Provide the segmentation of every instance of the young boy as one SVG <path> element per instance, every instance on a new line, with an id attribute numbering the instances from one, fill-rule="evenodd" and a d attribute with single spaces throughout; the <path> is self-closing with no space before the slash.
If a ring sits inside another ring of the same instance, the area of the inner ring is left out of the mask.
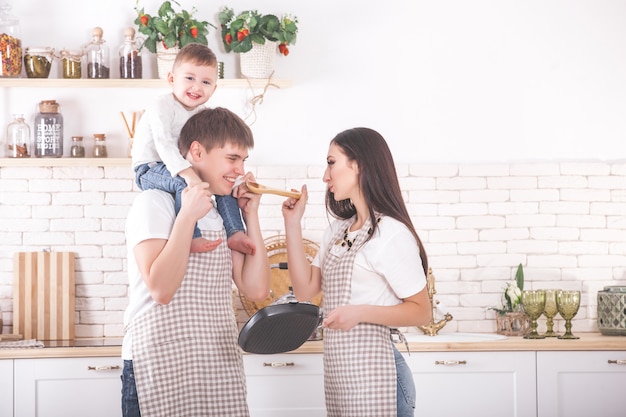
<path id="1" fill-rule="evenodd" d="M 202 182 L 187 160 L 183 158 L 178 148 L 178 137 L 183 126 L 188 119 L 206 107 L 204 105 L 213 94 L 217 86 L 217 59 L 214 53 L 205 45 L 193 43 L 183 47 L 177 55 L 168 79 L 172 92 L 160 97 L 144 113 L 137 127 L 132 149 L 132 164 L 136 174 L 136 183 L 141 190 L 160 189 L 175 194 L 176 214 L 180 210 L 182 190 Z M 230 193 L 216 196 L 218 211 L 224 220 L 229 248 L 244 253 L 253 254 L 256 248 L 250 239 L 246 236 L 237 201 Z M 196 226 L 191 246 L 191 252 L 203 252 L 212 250 L 220 243 L 208 241 L 202 237 Z M 237 178 L 231 178 L 233 185 Z"/>
<path id="2" fill-rule="evenodd" d="M 244 161 L 253 145 L 252 133 L 243 120 L 228 110 L 220 107 L 203 110 L 189 119 L 180 134 L 180 150 L 202 182 L 188 187 L 182 194 L 182 204 L 179 214 L 174 213 L 174 200 L 171 194 L 154 189 L 141 192 L 134 201 L 128 215 L 126 225 L 129 284 L 129 303 L 124 316 L 125 333 L 122 349 L 124 364 L 122 379 L 122 408 L 124 417 L 173 416 L 213 416 L 248 417 L 245 376 L 241 350 L 237 344 L 238 328 L 232 309 L 232 288 L 233 282 L 242 294 L 253 300 L 262 300 L 268 296 L 270 287 L 270 267 L 261 231 L 258 212 L 260 196 L 247 191 L 243 183 L 232 191 L 239 200 L 243 217 L 248 227 L 248 237 L 258 248 L 254 256 L 229 249 L 224 242 L 210 252 L 189 253 L 195 223 L 199 226 L 205 239 L 215 240 L 225 236 L 222 220 L 212 205 L 212 194 L 228 194 L 232 188 L 230 177 L 244 175 Z M 244 178 L 255 181 L 249 172 Z"/>

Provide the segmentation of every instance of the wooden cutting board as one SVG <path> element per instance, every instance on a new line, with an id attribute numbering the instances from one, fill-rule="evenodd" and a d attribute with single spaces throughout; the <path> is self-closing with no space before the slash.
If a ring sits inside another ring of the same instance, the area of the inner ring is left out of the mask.
<path id="1" fill-rule="evenodd" d="M 14 264 L 13 333 L 22 335 L 24 339 L 51 340 L 74 340 L 75 304 L 75 285 L 74 252 L 19 252 L 14 254 Z"/>

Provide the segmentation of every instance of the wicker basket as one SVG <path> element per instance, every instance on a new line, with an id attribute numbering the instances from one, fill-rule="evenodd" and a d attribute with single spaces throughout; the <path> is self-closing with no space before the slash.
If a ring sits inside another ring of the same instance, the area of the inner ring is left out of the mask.
<path id="1" fill-rule="evenodd" d="M 179 51 L 179 47 L 165 48 L 162 44 L 162 42 L 157 42 L 157 67 L 158 77 L 161 79 L 167 79 L 167 75 L 172 69 L 174 62 Z"/>
<path id="2" fill-rule="evenodd" d="M 528 316 L 522 312 L 509 312 L 511 313 L 500 314 L 496 314 L 497 334 L 509 336 L 522 336 L 529 332 L 530 328 L 530 324 Z"/>
<path id="3" fill-rule="evenodd" d="M 245 53 L 240 53 L 240 68 L 242 76 L 249 78 L 270 78 L 274 70 L 274 59 L 276 54 L 277 42 L 266 40 L 264 45 L 253 43 L 253 46 L 251 50 Z"/>
<path id="4" fill-rule="evenodd" d="M 248 300 L 243 294 L 238 294 L 242 305 L 247 315 L 251 316 L 260 309 L 269 305 L 280 297 L 288 293 L 291 285 L 288 270 L 275 268 L 272 267 L 270 279 L 270 296 L 264 300 L 259 302 L 255 302 Z M 268 256 L 270 265 L 287 262 L 287 256 L 285 235 L 278 235 L 265 239 L 264 241 Z M 311 262 L 319 250 L 319 245 L 307 239 L 303 239 L 304 248 L 307 259 Z M 322 295 L 320 294 L 310 301 L 320 307 L 322 300 Z"/>

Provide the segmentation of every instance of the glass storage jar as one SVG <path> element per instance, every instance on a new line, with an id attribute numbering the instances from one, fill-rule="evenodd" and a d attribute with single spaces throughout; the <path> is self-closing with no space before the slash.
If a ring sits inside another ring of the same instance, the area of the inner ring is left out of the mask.
<path id="1" fill-rule="evenodd" d="M 10 158 L 26 158 L 31 156 L 32 148 L 32 142 L 30 128 L 27 123 L 26 123 L 22 114 L 14 114 L 12 122 L 9 123 L 7 127 L 7 135 L 6 142 L 7 146 L 6 151 L 7 151 L 6 156 Z"/>
<path id="2" fill-rule="evenodd" d="M 49 76 L 54 56 L 54 49 L 48 47 L 38 48 L 29 47 L 25 49 L 24 60 L 25 71 L 28 78 L 48 78 Z"/>
<path id="3" fill-rule="evenodd" d="M 22 69 L 22 47 L 19 23 L 19 19 L 9 14 L 12 6 L 7 3 L 0 5 L 0 77 L 19 77 Z"/>
<path id="4" fill-rule="evenodd" d="M 70 150 L 70 157 L 79 158 L 85 157 L 85 149 L 83 143 L 83 137 L 81 136 L 72 136 L 72 144 Z"/>
<path id="5" fill-rule="evenodd" d="M 142 58 L 140 49 L 142 43 L 135 39 L 135 29 L 129 27 L 124 30 L 124 41 L 118 50 L 119 58 L 119 63 L 120 79 L 142 79 Z"/>
<path id="6" fill-rule="evenodd" d="M 62 50 L 60 53 L 62 61 L 63 73 L 63 78 L 68 79 L 80 79 L 82 76 L 82 59 L 83 53 L 79 50 Z"/>
<path id="7" fill-rule="evenodd" d="M 106 134 L 94 134 L 93 137 L 94 138 L 93 155 L 94 158 L 106 158 L 108 155 L 106 143 Z"/>
<path id="8" fill-rule="evenodd" d="M 104 31 L 99 27 L 95 27 L 92 32 L 92 41 L 83 47 L 87 63 L 87 78 L 94 79 L 106 79 L 110 78 L 110 67 L 109 48 L 105 45 L 105 41 L 102 37 Z"/>
<path id="9" fill-rule="evenodd" d="M 39 103 L 39 112 L 35 117 L 34 135 L 35 139 L 35 157 L 63 157 L 63 116 L 58 112 L 59 104 L 54 100 L 44 100 Z"/>

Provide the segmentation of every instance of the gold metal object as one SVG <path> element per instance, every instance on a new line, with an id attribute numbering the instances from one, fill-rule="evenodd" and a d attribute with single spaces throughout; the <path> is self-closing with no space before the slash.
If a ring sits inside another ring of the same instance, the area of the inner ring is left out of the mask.
<path id="1" fill-rule="evenodd" d="M 435 278 L 432 273 L 432 269 L 430 267 L 428 271 L 427 282 L 427 287 L 429 298 L 432 308 L 432 316 L 430 321 L 428 325 L 416 326 L 425 334 L 431 336 L 436 336 L 439 330 L 445 326 L 447 322 L 452 320 L 453 316 L 449 313 L 445 314 L 443 319 L 437 322 L 434 321 L 436 306 L 440 302 L 437 300 L 433 300 L 434 294 L 436 294 L 435 285 Z"/>
<path id="2" fill-rule="evenodd" d="M 439 361 L 435 361 L 435 365 L 455 366 L 456 365 L 466 365 L 468 361 L 464 360 L 447 360 L 441 361 L 437 360 Z"/>

